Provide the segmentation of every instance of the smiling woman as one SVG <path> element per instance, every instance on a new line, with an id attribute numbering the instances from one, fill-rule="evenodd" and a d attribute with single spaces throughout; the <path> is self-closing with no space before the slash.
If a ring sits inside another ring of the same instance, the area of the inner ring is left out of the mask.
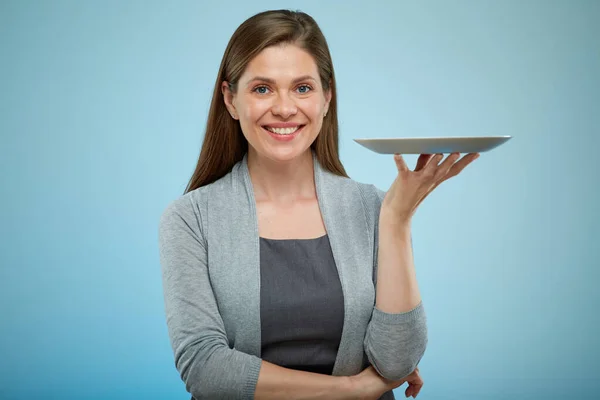
<path id="1" fill-rule="evenodd" d="M 224 53 L 214 89 L 204 140 L 197 165 L 185 193 L 169 205 L 160 219 L 159 239 L 167 322 L 177 368 L 194 399 L 394 399 L 393 389 L 407 382 L 406 395 L 416 396 L 423 384 L 417 366 L 424 353 L 427 340 L 425 315 L 415 280 L 409 231 L 379 222 L 379 214 L 394 217 L 381 208 L 386 193 L 372 185 L 355 182 L 347 176 L 338 155 L 338 128 L 334 69 L 327 43 L 314 19 L 302 12 L 280 10 L 260 13 L 248 19 L 235 31 Z M 397 203 L 388 210 L 404 210 Z"/>
<path id="2" fill-rule="evenodd" d="M 316 158 L 326 170 L 341 176 L 347 176 L 338 154 L 338 132 L 336 88 L 333 64 L 325 38 L 313 18 L 304 13 L 284 10 L 259 13 L 245 21 L 234 33 L 225 51 L 219 70 L 213 93 L 203 144 L 195 171 L 186 188 L 188 192 L 221 178 L 247 153 L 250 165 L 259 157 L 276 162 L 295 160 L 298 155 L 303 154 L 304 165 L 310 157 L 309 147 L 313 150 Z M 290 138 L 281 138 L 273 128 L 302 128 Z M 302 141 L 292 140 L 301 135 Z"/>

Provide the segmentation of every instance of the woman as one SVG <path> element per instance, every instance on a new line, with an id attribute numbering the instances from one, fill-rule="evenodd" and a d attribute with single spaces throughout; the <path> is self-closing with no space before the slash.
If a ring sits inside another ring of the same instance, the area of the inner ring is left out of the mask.
<path id="1" fill-rule="evenodd" d="M 423 384 L 417 366 L 424 353 L 427 341 L 426 321 L 413 266 L 410 229 L 411 218 L 422 199 L 442 181 L 458 173 L 478 155 L 459 156 L 421 155 L 414 172 L 409 170 L 400 155 L 394 156 L 399 174 L 387 193 L 348 178 L 338 156 L 338 129 L 334 70 L 326 41 L 314 20 L 302 12 L 270 11 L 252 16 L 235 31 L 225 52 L 215 86 L 205 136 L 198 163 L 184 195 L 172 202 L 161 216 L 159 239 L 167 322 L 177 368 L 189 392 L 197 399 L 394 399 L 393 389 L 408 381 L 406 396 L 416 397 Z"/>

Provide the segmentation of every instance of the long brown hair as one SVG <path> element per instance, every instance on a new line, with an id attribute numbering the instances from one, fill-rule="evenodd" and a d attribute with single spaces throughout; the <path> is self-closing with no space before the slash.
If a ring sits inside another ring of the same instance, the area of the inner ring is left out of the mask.
<path id="1" fill-rule="evenodd" d="M 317 65 L 323 88 L 331 91 L 332 95 L 327 114 L 323 121 L 321 131 L 311 146 L 319 162 L 324 169 L 341 176 L 348 177 L 339 158 L 338 145 L 338 132 L 336 84 L 332 60 L 326 40 L 314 19 L 303 12 L 284 10 L 273 10 L 254 15 L 241 24 L 231 38 L 225 51 L 216 80 L 209 112 L 204 139 L 195 171 L 188 184 L 185 193 L 216 181 L 228 173 L 236 163 L 240 161 L 248 150 L 248 143 L 243 135 L 239 122 L 231 117 L 226 108 L 221 88 L 223 81 L 227 81 L 234 92 L 239 79 L 252 59 L 267 47 L 283 43 L 292 43 L 301 47 L 312 55 Z"/>

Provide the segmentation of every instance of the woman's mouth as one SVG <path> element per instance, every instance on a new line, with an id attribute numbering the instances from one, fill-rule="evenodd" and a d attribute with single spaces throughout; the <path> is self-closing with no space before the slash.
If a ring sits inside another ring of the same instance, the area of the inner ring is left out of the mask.
<path id="1" fill-rule="evenodd" d="M 288 141 L 294 139 L 302 130 L 305 125 L 299 125 L 291 127 L 282 127 L 262 126 L 263 129 L 268 132 L 271 136 L 277 140 L 284 141 Z"/>

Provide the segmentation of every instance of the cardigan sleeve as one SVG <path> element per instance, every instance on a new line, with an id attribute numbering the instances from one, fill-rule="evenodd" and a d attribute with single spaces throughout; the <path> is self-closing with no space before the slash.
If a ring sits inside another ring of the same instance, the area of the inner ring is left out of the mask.
<path id="1" fill-rule="evenodd" d="M 364 340 L 364 349 L 369 361 L 382 377 L 392 380 L 400 380 L 414 371 L 424 354 L 427 343 L 427 326 L 424 308 L 422 302 L 412 310 L 402 313 L 386 313 L 374 307 Z M 374 220 L 370 225 L 374 227 L 373 281 L 376 289 L 377 279 L 377 270 L 379 213 L 385 193 L 373 186 L 375 194 L 375 212 L 371 214 Z"/>
<path id="2" fill-rule="evenodd" d="M 188 392 L 196 399 L 253 399 L 261 364 L 261 358 L 230 348 L 221 316 L 212 290 L 208 272 L 207 250 L 198 213 L 194 209 L 189 197 L 183 196 L 167 207 L 161 216 L 159 226 L 159 248 L 167 326 L 176 366 Z"/>

